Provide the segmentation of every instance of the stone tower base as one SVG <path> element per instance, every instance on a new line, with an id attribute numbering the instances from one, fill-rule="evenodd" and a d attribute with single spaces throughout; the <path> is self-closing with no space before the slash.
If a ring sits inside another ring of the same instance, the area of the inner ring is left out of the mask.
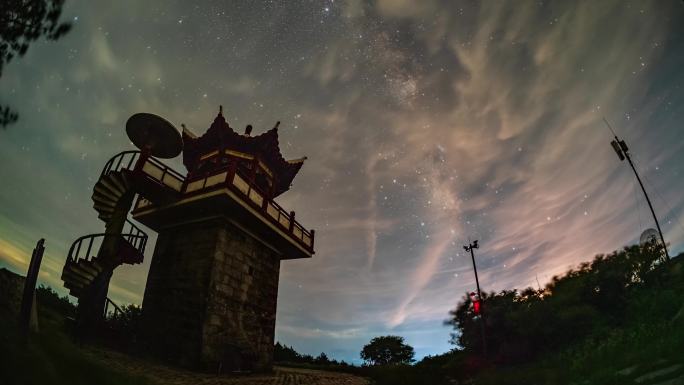
<path id="1" fill-rule="evenodd" d="M 280 254 L 266 243 L 252 236 L 224 216 L 160 229 L 151 264 L 143 301 L 143 333 L 149 348 L 163 359 L 186 367 L 225 372 L 240 370 L 262 371 L 271 369 L 272 362 L 280 261 Z"/>

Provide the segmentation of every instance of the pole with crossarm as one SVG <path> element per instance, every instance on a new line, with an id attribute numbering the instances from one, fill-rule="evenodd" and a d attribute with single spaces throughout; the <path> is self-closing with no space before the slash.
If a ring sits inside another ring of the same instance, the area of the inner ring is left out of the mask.
<path id="1" fill-rule="evenodd" d="M 644 194 L 649 207 L 654 219 L 662 243 L 666 258 L 668 260 L 670 259 L 664 237 L 658 220 L 652 204 L 639 175 L 633 163 L 629 153 L 629 149 L 624 140 L 619 139 L 606 119 L 604 117 L 604 121 L 613 134 L 615 139 L 611 141 L 611 145 L 615 151 L 621 162 L 622 161 L 627 160 L 632 169 L 641 188 Z"/>
<path id="2" fill-rule="evenodd" d="M 487 349 L 485 329 L 484 309 L 483 299 L 481 293 L 475 260 L 474 255 L 474 249 L 479 248 L 478 241 L 476 240 L 463 248 L 468 252 L 470 252 L 476 281 L 477 293 L 479 301 L 481 302 L 480 307 L 480 322 L 481 328 L 482 348 L 483 354 L 486 358 L 487 353 Z"/>

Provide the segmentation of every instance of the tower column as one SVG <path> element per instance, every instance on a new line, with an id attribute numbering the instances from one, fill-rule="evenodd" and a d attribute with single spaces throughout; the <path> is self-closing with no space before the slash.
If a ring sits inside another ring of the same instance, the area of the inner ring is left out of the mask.
<path id="1" fill-rule="evenodd" d="M 244 135 L 235 133 L 220 111 L 205 134 L 199 136 L 183 131 L 183 163 L 189 171 L 175 190 L 179 193 L 173 200 L 138 202 L 133 212 L 133 218 L 159 233 L 151 264 L 143 301 L 143 330 L 150 348 L 156 355 L 175 363 L 216 373 L 240 370 L 258 371 L 271 370 L 273 353 L 280 260 L 310 258 L 314 255 L 313 233 L 295 220 L 294 213 L 287 211 L 274 201 L 277 196 L 287 191 L 306 158 L 285 160 L 279 150 L 278 125 L 259 135 L 251 136 L 251 125 Z M 152 178 L 159 173 L 156 168 L 150 168 Z M 154 179 L 163 181 L 163 175 Z"/>
<path id="2" fill-rule="evenodd" d="M 143 323 L 150 347 L 167 360 L 189 367 L 198 367 L 209 371 L 268 370 L 272 362 L 280 261 L 280 256 L 273 247 L 249 234 L 225 217 L 214 217 L 176 224 L 160 230 L 146 286 L 143 307 Z"/>

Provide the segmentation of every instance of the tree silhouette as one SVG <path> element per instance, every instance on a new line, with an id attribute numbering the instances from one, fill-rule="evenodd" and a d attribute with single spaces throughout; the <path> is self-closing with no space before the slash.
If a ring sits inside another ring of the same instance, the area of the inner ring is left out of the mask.
<path id="1" fill-rule="evenodd" d="M 658 267 L 663 261 L 663 249 L 659 244 L 651 243 L 643 245 L 630 246 L 608 255 L 597 255 L 592 262 L 586 262 L 560 276 L 555 277 L 545 288 L 537 290 L 530 288 L 521 291 L 505 290 L 498 293 L 483 293 L 483 307 L 486 312 L 487 345 L 493 358 L 498 361 L 510 363 L 524 361 L 542 353 L 552 351 L 584 339 L 592 335 L 601 335 L 609 330 L 623 325 L 630 305 L 634 306 L 636 296 L 641 290 L 660 283 Z M 474 312 L 470 296 L 466 293 L 456 308 L 450 312 L 451 318 L 445 322 L 455 329 L 451 342 L 468 352 L 480 351 L 480 320 Z"/>
<path id="2" fill-rule="evenodd" d="M 373 338 L 368 344 L 364 346 L 360 354 L 361 358 L 371 365 L 406 364 L 413 362 L 414 352 L 414 348 L 404 343 L 403 337 L 390 335 Z"/>
<path id="3" fill-rule="evenodd" d="M 323 352 L 321 352 L 319 356 L 314 359 L 314 363 L 318 365 L 327 365 L 331 363 L 331 362 L 327 355 Z"/>
<path id="4" fill-rule="evenodd" d="M 64 0 L 3 0 L 0 9 L 0 78 L 3 73 L 4 66 L 17 56 L 21 58 L 26 52 L 30 43 L 41 37 L 51 40 L 57 40 L 70 30 L 72 24 L 59 21 L 62 11 Z M 9 107 L 0 105 L 0 127 L 4 128 L 18 119 L 18 114 Z"/>

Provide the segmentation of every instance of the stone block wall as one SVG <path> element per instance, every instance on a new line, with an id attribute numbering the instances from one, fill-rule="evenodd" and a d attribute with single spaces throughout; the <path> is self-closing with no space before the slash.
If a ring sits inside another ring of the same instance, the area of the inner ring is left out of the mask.
<path id="1" fill-rule="evenodd" d="M 202 368 L 206 370 L 228 372 L 238 370 L 267 370 L 271 368 L 280 263 L 278 253 L 238 228 L 225 219 L 211 219 L 205 221 L 168 228 L 160 231 L 150 269 L 143 304 L 143 325 L 150 348 L 163 358 L 185 366 Z"/>
<path id="2" fill-rule="evenodd" d="M 143 300 L 143 325 L 144 337 L 153 352 L 161 358 L 188 367 L 198 366 L 202 340 L 202 328 L 207 299 L 207 293 L 219 225 L 216 221 L 178 226 L 166 229 L 159 233 L 150 267 Z"/>

